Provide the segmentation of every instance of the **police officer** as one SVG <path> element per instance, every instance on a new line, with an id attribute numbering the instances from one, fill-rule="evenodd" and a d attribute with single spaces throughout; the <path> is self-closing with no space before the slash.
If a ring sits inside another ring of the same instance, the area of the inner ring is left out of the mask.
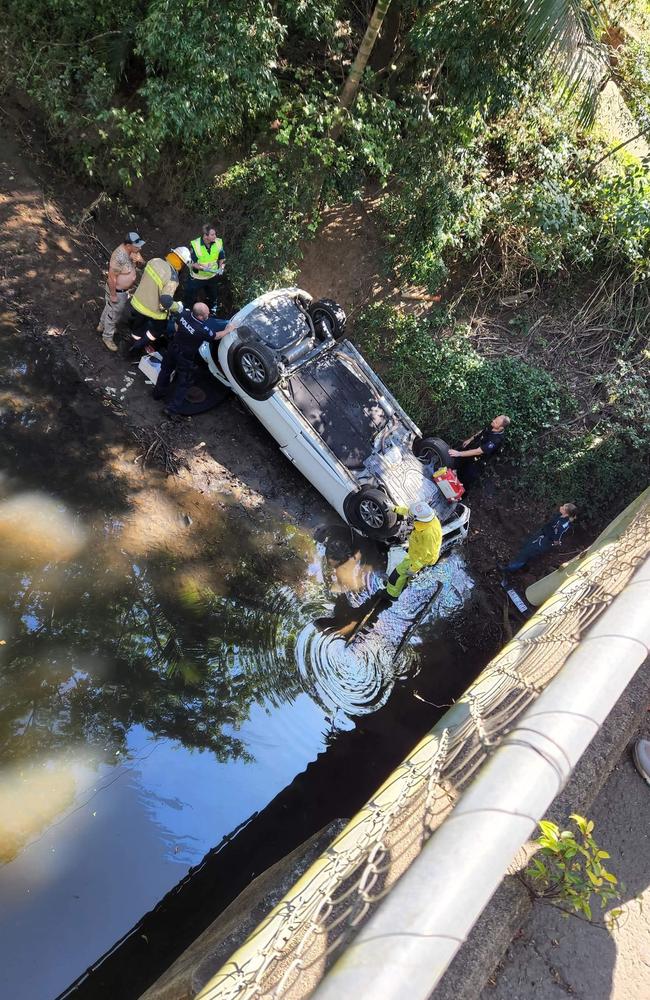
<path id="1" fill-rule="evenodd" d="M 460 450 L 449 448 L 449 455 L 453 462 L 453 466 L 466 490 L 479 479 L 486 461 L 493 457 L 501 448 L 504 442 L 505 430 L 510 424 L 510 418 L 505 415 L 499 415 L 492 420 L 490 425 L 482 431 L 463 441 Z"/>
<path id="2" fill-rule="evenodd" d="M 154 399 L 161 399 L 167 396 L 172 374 L 175 373 L 170 399 L 163 411 L 168 416 L 178 415 L 188 390 L 191 386 L 196 368 L 195 362 L 198 349 L 204 341 L 218 340 L 234 329 L 233 325 L 221 320 L 210 320 L 211 329 L 206 324 L 210 317 L 209 308 L 203 303 L 197 303 L 191 310 L 185 309 L 177 316 L 176 327 L 171 342 L 164 354 L 153 395 Z"/>
<path id="3" fill-rule="evenodd" d="M 527 539 L 515 558 L 501 569 L 506 575 L 522 570 L 532 561 L 539 558 L 548 552 L 554 547 L 560 547 L 564 536 L 576 517 L 577 509 L 573 503 L 565 503 L 559 507 L 559 511 L 544 525 L 540 529 Z"/>
<path id="4" fill-rule="evenodd" d="M 385 590 L 390 600 L 397 600 L 409 581 L 424 567 L 434 565 L 439 559 L 442 542 L 442 530 L 441 523 L 428 503 L 419 500 L 409 507 L 397 506 L 393 508 L 398 515 L 405 516 L 409 514 L 414 518 L 414 526 L 409 538 L 406 556 L 396 567 L 389 576 Z"/>
<path id="5" fill-rule="evenodd" d="M 189 275 L 185 293 L 189 304 L 193 304 L 200 297 L 211 309 L 217 304 L 219 280 L 225 269 L 225 253 L 222 239 L 217 236 L 216 229 L 212 223 L 206 223 L 202 228 L 202 235 L 191 241 L 190 247 L 191 261 Z"/>

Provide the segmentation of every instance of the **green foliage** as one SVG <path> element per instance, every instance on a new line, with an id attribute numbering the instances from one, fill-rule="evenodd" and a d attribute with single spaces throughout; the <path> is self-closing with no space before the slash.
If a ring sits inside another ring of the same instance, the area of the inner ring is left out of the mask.
<path id="1" fill-rule="evenodd" d="M 243 131 L 278 98 L 279 90 L 273 69 L 284 29 L 272 15 L 267 0 L 252 0 L 243 7 L 237 0 L 177 0 L 144 0 L 135 4 L 122 0 L 108 7 L 91 0 L 48 0 L 44 2 L 8 0 L 4 32 L 15 52 L 15 80 L 41 105 L 58 146 L 75 151 L 87 172 L 109 186 L 126 187 L 159 164 L 162 158 L 178 155 L 202 160 L 211 146 L 228 141 Z"/>
<path id="2" fill-rule="evenodd" d="M 620 509 L 646 487 L 650 472 L 650 393 L 648 356 L 643 354 L 636 364 L 619 359 L 610 371 L 596 379 L 594 389 L 596 394 L 592 410 L 589 430 L 572 435 L 562 427 L 549 448 L 535 456 L 531 464 L 539 487 L 550 496 L 569 496 L 588 514 Z"/>
<path id="3" fill-rule="evenodd" d="M 364 351 L 382 373 L 397 398 L 423 429 L 432 430 L 450 442 L 457 442 L 489 423 L 494 416 L 505 411 L 511 418 L 504 459 L 513 462 L 517 469 L 516 487 L 552 505 L 569 498 L 579 504 L 584 519 L 596 518 L 623 506 L 644 489 L 648 479 L 650 455 L 650 389 L 648 383 L 648 357 L 644 354 L 634 362 L 619 360 L 611 370 L 595 379 L 593 403 L 584 429 L 572 422 L 577 404 L 559 382 L 541 367 L 507 356 L 485 358 L 476 351 L 467 329 L 454 324 L 451 312 L 441 312 L 436 318 L 420 319 L 404 316 L 384 304 L 367 309 L 355 322 L 355 336 Z"/>
<path id="4" fill-rule="evenodd" d="M 646 44 L 636 41 L 632 41 L 618 52 L 617 72 L 628 104 L 640 129 L 650 129 L 650 47 Z"/>
<path id="5" fill-rule="evenodd" d="M 555 904 L 565 912 L 581 916 L 592 921 L 592 898 L 599 900 L 602 910 L 621 897 L 617 879 L 602 863 L 610 857 L 607 851 L 599 849 L 592 835 L 594 823 L 576 814 L 571 814 L 574 829 L 560 831 L 556 824 L 548 821 L 540 821 L 539 828 L 541 832 L 536 841 L 539 848 L 524 874 L 524 881 L 535 896 Z M 614 924 L 622 911 L 615 909 L 608 914 L 608 921 Z"/>
<path id="6" fill-rule="evenodd" d="M 362 347 L 383 370 L 389 385 L 401 403 L 423 428 L 431 428 L 450 441 L 459 441 L 487 424 L 498 413 L 506 413 L 513 419 L 508 435 L 508 450 L 514 458 L 522 457 L 534 444 L 538 435 L 556 425 L 562 414 L 570 410 L 570 401 L 550 375 L 541 369 L 512 358 L 485 359 L 475 350 L 466 331 L 461 328 L 445 333 L 444 327 L 449 320 L 443 313 L 438 320 L 418 320 L 398 314 L 386 306 L 375 306 L 366 311 L 358 320 L 355 330 Z"/>

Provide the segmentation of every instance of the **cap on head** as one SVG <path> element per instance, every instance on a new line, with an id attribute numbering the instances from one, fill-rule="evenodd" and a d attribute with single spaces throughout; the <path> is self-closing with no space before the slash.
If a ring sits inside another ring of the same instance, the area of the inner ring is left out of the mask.
<path id="1" fill-rule="evenodd" d="M 409 510 L 411 515 L 417 520 L 423 522 L 429 522 L 433 520 L 436 514 L 429 504 L 424 501 L 416 501 L 410 505 Z"/>
<path id="2" fill-rule="evenodd" d="M 130 231 L 126 236 L 124 242 L 131 244 L 139 248 L 145 245 L 145 242 L 136 231 Z"/>

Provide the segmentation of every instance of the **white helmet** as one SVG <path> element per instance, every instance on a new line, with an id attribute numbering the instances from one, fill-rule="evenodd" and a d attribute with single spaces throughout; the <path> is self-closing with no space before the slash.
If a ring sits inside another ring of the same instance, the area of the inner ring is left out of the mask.
<path id="1" fill-rule="evenodd" d="M 417 521 L 424 522 L 429 522 L 433 520 L 436 515 L 434 511 L 429 504 L 424 501 L 418 501 L 411 504 L 409 508 L 410 513 Z"/>
<path id="2" fill-rule="evenodd" d="M 191 259 L 191 253 L 188 247 L 184 246 L 180 246 L 173 249 L 173 253 L 174 253 L 182 260 L 185 265 L 189 266 Z"/>

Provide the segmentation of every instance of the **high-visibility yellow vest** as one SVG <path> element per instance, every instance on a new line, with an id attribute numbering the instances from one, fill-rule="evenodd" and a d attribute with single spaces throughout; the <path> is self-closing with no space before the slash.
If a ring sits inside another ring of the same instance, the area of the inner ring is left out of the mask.
<path id="1" fill-rule="evenodd" d="M 176 273 L 169 264 L 161 259 L 156 258 L 146 264 L 138 287 L 131 300 L 131 304 L 136 311 L 143 315 L 153 319 L 165 319 L 168 314 L 167 310 L 162 309 L 159 302 L 160 295 L 165 293 L 173 295 L 178 283 Z M 167 276 L 160 275 L 159 270 L 167 270 Z"/>
<path id="2" fill-rule="evenodd" d="M 197 259 L 197 262 L 209 266 L 216 272 L 219 265 L 219 256 L 223 249 L 223 242 L 219 237 L 208 249 L 200 236 L 191 242 L 191 246 Z M 214 277 L 213 273 L 202 271 L 191 267 L 191 274 L 194 279 L 201 280 L 208 280 Z"/>

